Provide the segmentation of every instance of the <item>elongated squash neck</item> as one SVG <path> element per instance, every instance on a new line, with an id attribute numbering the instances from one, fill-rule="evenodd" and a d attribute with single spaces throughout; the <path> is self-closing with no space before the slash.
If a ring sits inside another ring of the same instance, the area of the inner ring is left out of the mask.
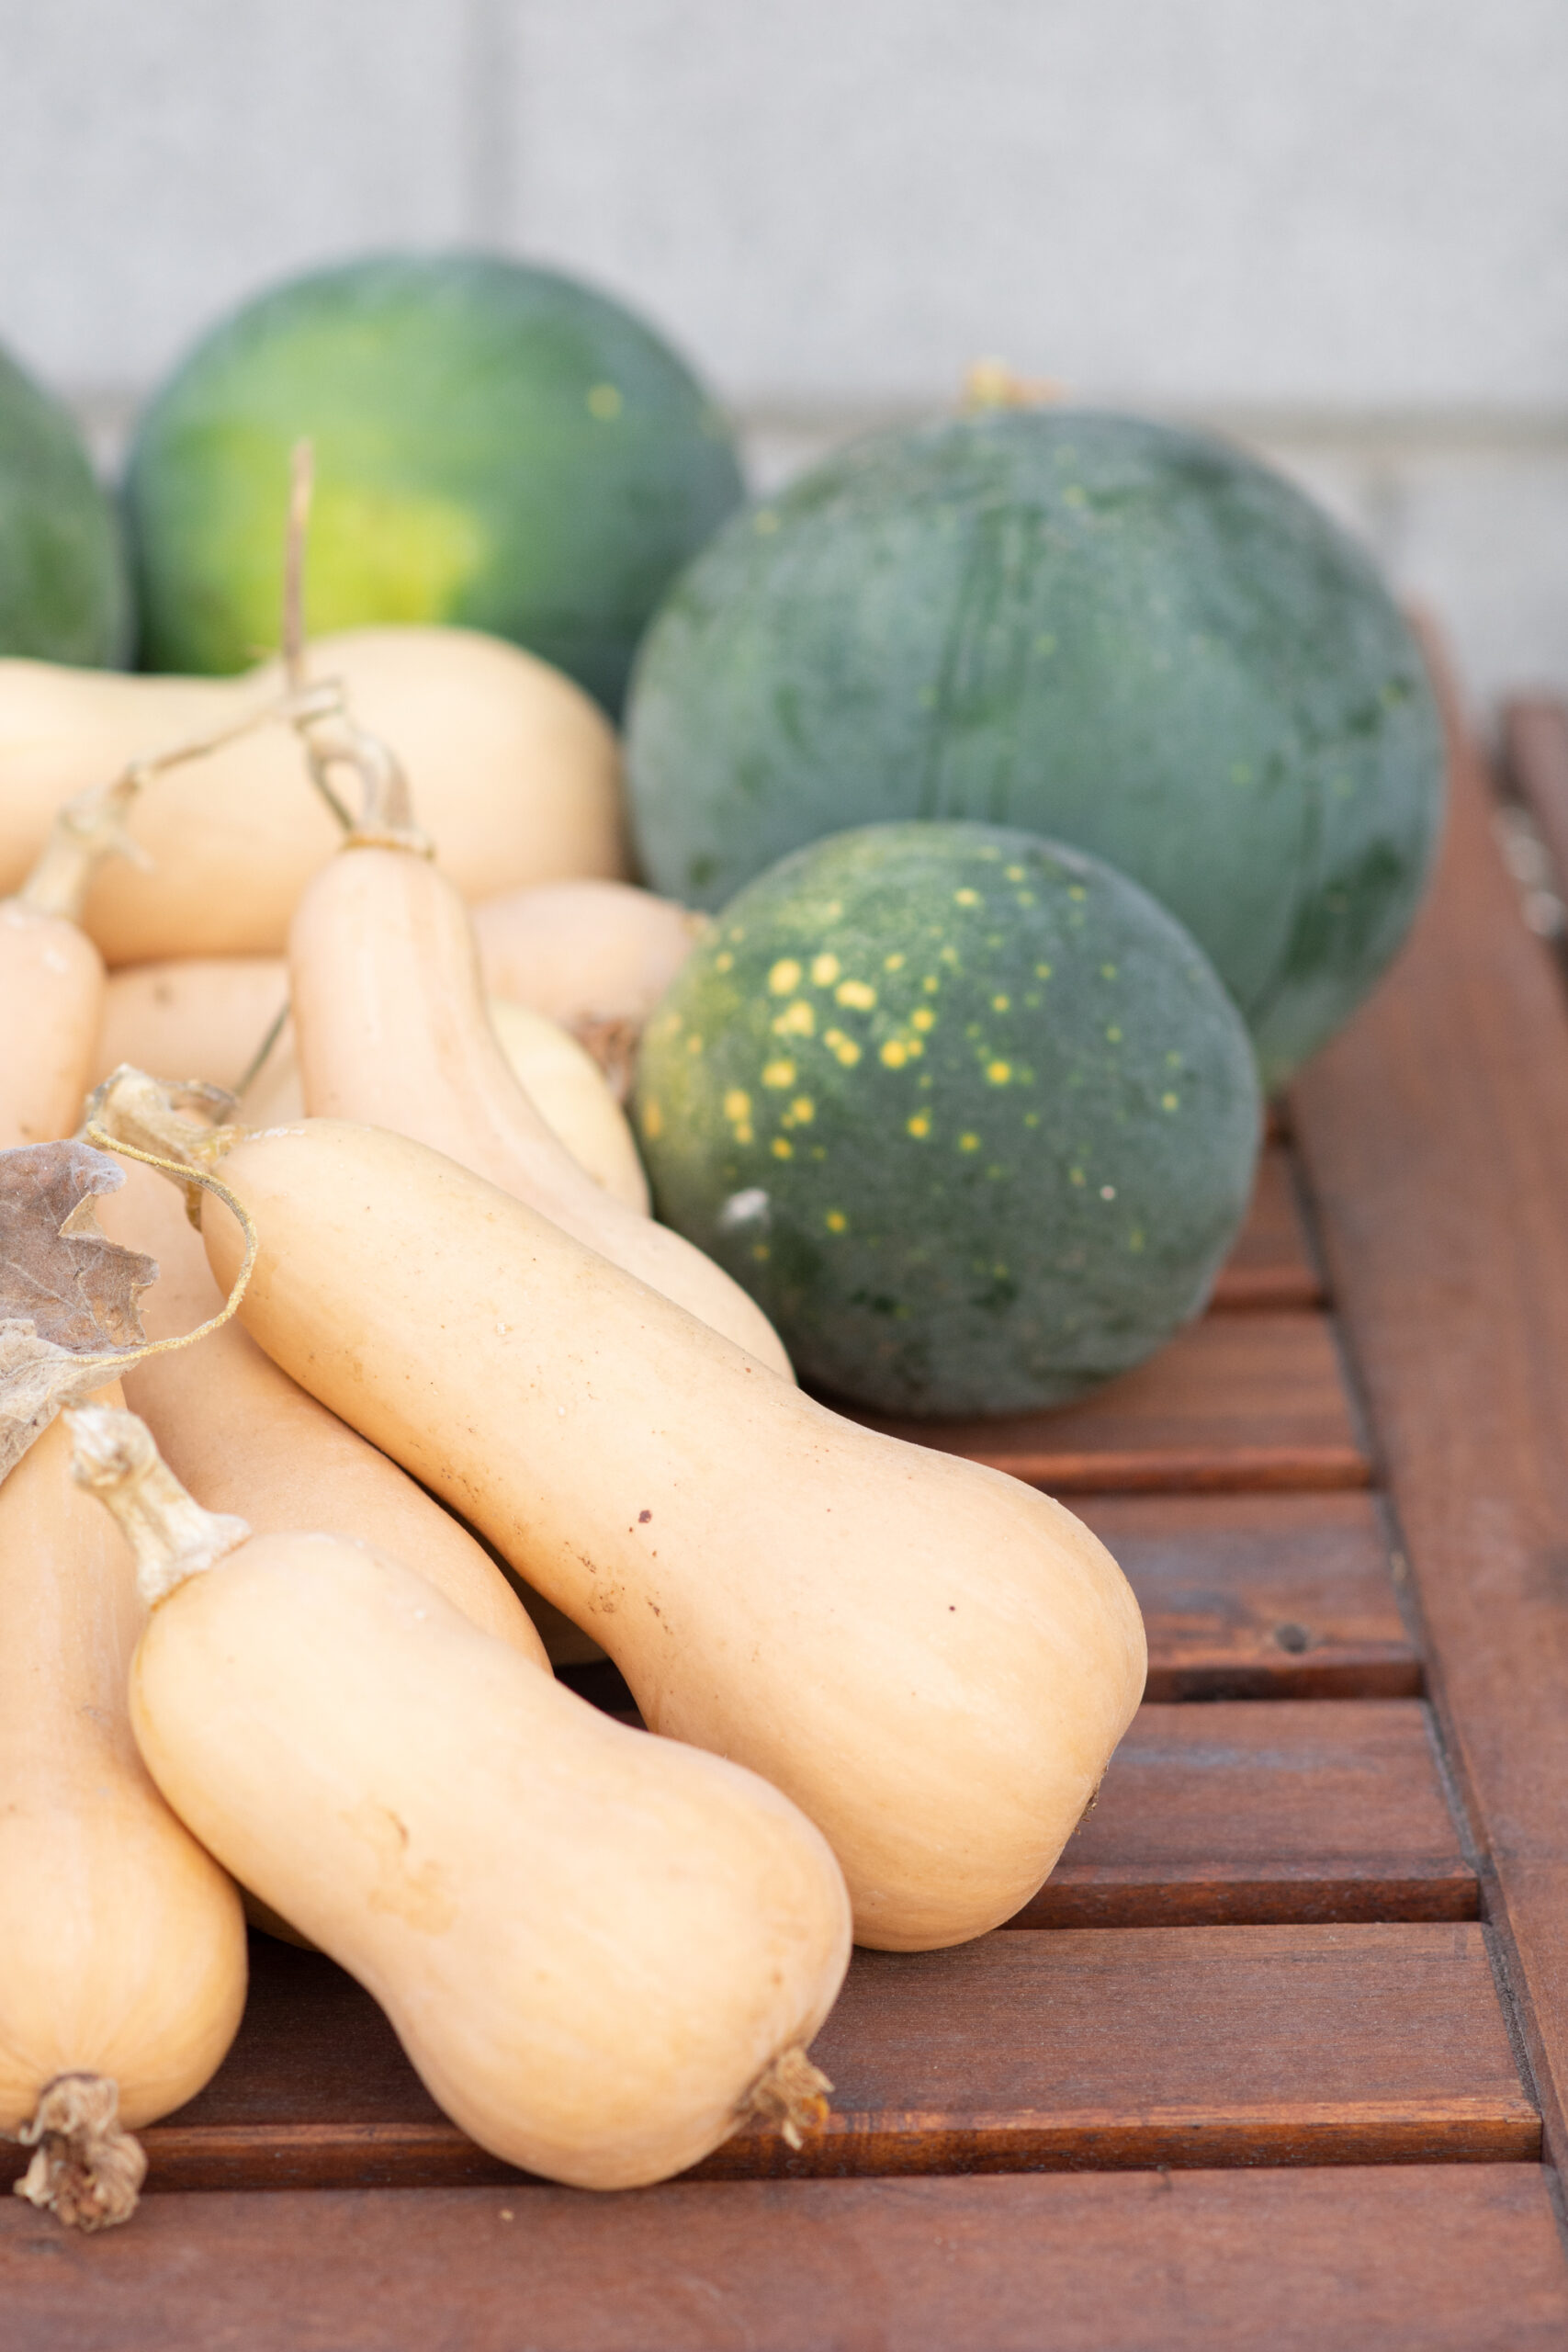
<path id="1" fill-rule="evenodd" d="M 139 1592 L 151 1608 L 193 1576 L 209 1568 L 252 1536 L 250 1525 L 237 1516 L 204 1511 L 162 1461 L 149 1430 L 135 1415 L 110 1408 L 87 1406 L 66 1415 L 73 1441 L 71 1476 L 105 1504 L 121 1530 L 136 1562 Z"/>

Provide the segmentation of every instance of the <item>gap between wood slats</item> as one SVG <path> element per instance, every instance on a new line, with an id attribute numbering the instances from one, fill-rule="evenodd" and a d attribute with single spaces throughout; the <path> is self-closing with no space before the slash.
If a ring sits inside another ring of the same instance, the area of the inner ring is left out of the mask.
<path id="1" fill-rule="evenodd" d="M 1048 1413 L 964 1423 L 920 1423 L 858 1414 L 854 1417 L 905 1439 L 985 1463 L 1053 1492 L 1361 1488 L 1371 1483 L 1372 1466 L 1356 1430 L 1327 1317 L 1321 1314 L 1260 1312 L 1211 1316 L 1183 1330 L 1152 1360 L 1077 1404 Z"/>
<path id="2" fill-rule="evenodd" d="M 1479 1910 L 1477 1879 L 1463 1856 L 1441 1786 L 1423 1706 L 1398 1701 L 1145 1705 L 1116 1753 L 1098 1798 L 1043 1888 L 1010 1925 L 1021 1928 L 1473 1918 Z"/>
<path id="3" fill-rule="evenodd" d="M 1540 2169 L 1512 2165 L 1044 2177 L 956 2180 L 682 2185 L 603 2198 L 546 2188 L 150 2199 L 130 2227 L 83 2241 L 9 2199 L 0 2210 L 0 2292 L 15 2352 L 208 2352 L 223 2344 L 265 2352 L 1558 2352 L 1568 2336 L 1568 2280 Z"/>
<path id="4" fill-rule="evenodd" d="M 696 2169 L 705 2178 L 1175 2165 L 1528 2161 L 1539 2154 L 1540 2121 L 1520 2086 L 1494 1990 L 1481 1928 L 1440 1925 L 1085 1930 L 1000 1933 L 947 1952 L 856 1955 L 842 1997 L 813 2049 L 836 2086 L 832 2118 L 796 2154 L 769 2131 L 746 2129 Z M 152 2189 L 446 2184 L 508 2176 L 438 2113 L 372 2000 L 326 1961 L 256 1938 L 254 1992 L 236 2047 L 212 2084 L 178 2115 L 144 2132 Z"/>

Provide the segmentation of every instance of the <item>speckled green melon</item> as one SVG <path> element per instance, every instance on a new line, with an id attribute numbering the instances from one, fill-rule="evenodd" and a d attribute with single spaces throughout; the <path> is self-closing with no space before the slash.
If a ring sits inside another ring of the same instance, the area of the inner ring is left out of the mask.
<path id="1" fill-rule="evenodd" d="M 850 831 L 793 854 L 739 894 L 683 967 L 644 1033 L 635 1111 L 660 1215 L 731 1271 L 773 1317 L 803 1379 L 868 1408 L 922 1417 L 998 1414 L 1063 1403 L 1140 1362 L 1201 1306 L 1247 1205 L 1259 1132 L 1259 1095 L 1247 1033 L 1220 981 L 1188 933 L 1140 888 L 1099 861 L 1012 829 L 919 822 Z"/>
<path id="2" fill-rule="evenodd" d="M 913 817 L 1017 823 L 1094 852 L 1141 881 L 1194 933 L 1244 1012 L 1270 1085 L 1287 1074 L 1355 1008 L 1401 943 L 1422 889 L 1440 819 L 1442 764 L 1438 722 L 1416 643 L 1365 556 L 1322 512 L 1279 474 L 1214 440 L 1124 416 L 1056 411 L 994 413 L 868 439 L 840 453 L 726 527 L 673 585 L 639 653 L 628 718 L 629 778 L 637 835 L 648 877 L 660 892 L 711 909 L 789 849 L 846 825 Z"/>
<path id="3" fill-rule="evenodd" d="M 111 503 L 98 483 L 82 436 L 67 413 L 0 351 L 0 655 L 40 659 L 80 666 L 108 665 L 123 657 L 129 634 L 129 596 L 118 524 Z"/>
<path id="4" fill-rule="evenodd" d="M 491 255 L 460 254 L 371 257 L 302 277 L 252 301 L 202 341 L 159 392 L 140 423 L 126 483 L 143 620 L 143 659 L 154 669 L 205 673 L 239 671 L 276 640 L 289 454 L 297 437 L 313 437 L 317 477 L 308 588 L 310 626 L 322 632 L 378 622 L 452 623 L 510 638 L 554 662 L 617 710 L 635 643 L 669 578 L 739 502 L 743 488 L 730 432 L 683 364 L 657 334 L 617 303 L 565 277 Z"/>

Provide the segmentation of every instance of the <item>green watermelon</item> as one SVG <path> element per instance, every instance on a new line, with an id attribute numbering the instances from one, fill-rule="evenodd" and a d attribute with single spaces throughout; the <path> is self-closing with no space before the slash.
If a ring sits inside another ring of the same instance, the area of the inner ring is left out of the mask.
<path id="1" fill-rule="evenodd" d="M 628 715 L 629 780 L 640 858 L 655 889 L 713 909 L 789 849 L 844 826 L 910 817 L 1015 823 L 1092 851 L 1144 883 L 1199 939 L 1244 1012 L 1269 1084 L 1279 1081 L 1352 1012 L 1399 946 L 1422 891 L 1440 820 L 1443 767 L 1438 718 L 1413 636 L 1359 548 L 1287 481 L 1238 451 L 1194 434 L 1113 414 L 1041 411 L 989 413 L 871 438 L 846 449 L 728 526 L 674 584 L 644 641 Z"/>
<path id="2" fill-rule="evenodd" d="M 141 422 L 129 464 L 127 493 L 149 667 L 200 673 L 236 672 L 276 642 L 290 449 L 301 435 L 314 439 L 316 477 L 308 585 L 310 627 L 320 632 L 375 622 L 458 623 L 512 639 L 558 665 L 617 710 L 635 643 L 669 579 L 739 502 L 744 489 L 728 428 L 682 362 L 650 329 L 616 303 L 565 277 L 489 255 L 367 258 L 301 277 L 252 301 L 202 341 L 154 398 Z"/>
<path id="3" fill-rule="evenodd" d="M 660 1216 L 730 1270 L 773 1319 L 804 1380 L 868 1408 L 921 1417 L 999 1414 L 1064 1403 L 1142 1361 L 1201 1307 L 1248 1204 L 1259 1130 L 1259 1094 L 1247 1033 L 1223 986 L 1190 936 L 1143 889 L 1099 861 L 1019 831 L 974 824 L 911 822 L 841 832 L 792 854 L 740 892 L 683 967 L 645 1031 L 634 1108 Z"/>
<path id="4" fill-rule="evenodd" d="M 81 435 L 67 412 L 0 351 L 0 656 L 19 656 L 86 666 L 110 665 L 122 658 L 127 649 L 130 612 L 125 568 L 115 511 L 99 485 Z"/>

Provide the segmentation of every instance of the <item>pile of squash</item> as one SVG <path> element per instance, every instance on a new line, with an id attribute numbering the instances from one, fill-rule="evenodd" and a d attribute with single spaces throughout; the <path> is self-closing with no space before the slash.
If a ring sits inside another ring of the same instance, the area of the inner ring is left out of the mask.
<path id="1" fill-rule="evenodd" d="M 0 662 L 0 2126 L 36 2150 L 22 2191 L 85 2228 L 126 2218 L 142 2172 L 133 2131 L 190 2098 L 223 2060 L 245 1998 L 245 1917 L 315 1944 L 372 1991 L 435 2098 L 487 2150 L 548 2178 L 604 2189 L 664 2178 L 755 2119 L 797 2137 L 821 2122 L 829 2088 L 806 2054 L 841 1984 L 852 1942 L 908 1951 L 960 1943 L 1006 1921 L 1042 1883 L 1090 1799 L 1142 1693 L 1145 1647 L 1135 1601 L 1104 1547 L 1059 1504 L 1000 1474 L 852 1423 L 804 1395 L 762 1311 L 712 1260 L 655 1221 L 604 1064 L 615 1069 L 693 940 L 693 919 L 626 884 L 615 739 L 585 694 L 530 655 L 458 630 L 383 628 L 321 641 L 278 670 L 225 682 L 109 676 Z M 608 1653 L 647 1728 L 599 1713 L 552 1674 L 555 1657 Z"/>

